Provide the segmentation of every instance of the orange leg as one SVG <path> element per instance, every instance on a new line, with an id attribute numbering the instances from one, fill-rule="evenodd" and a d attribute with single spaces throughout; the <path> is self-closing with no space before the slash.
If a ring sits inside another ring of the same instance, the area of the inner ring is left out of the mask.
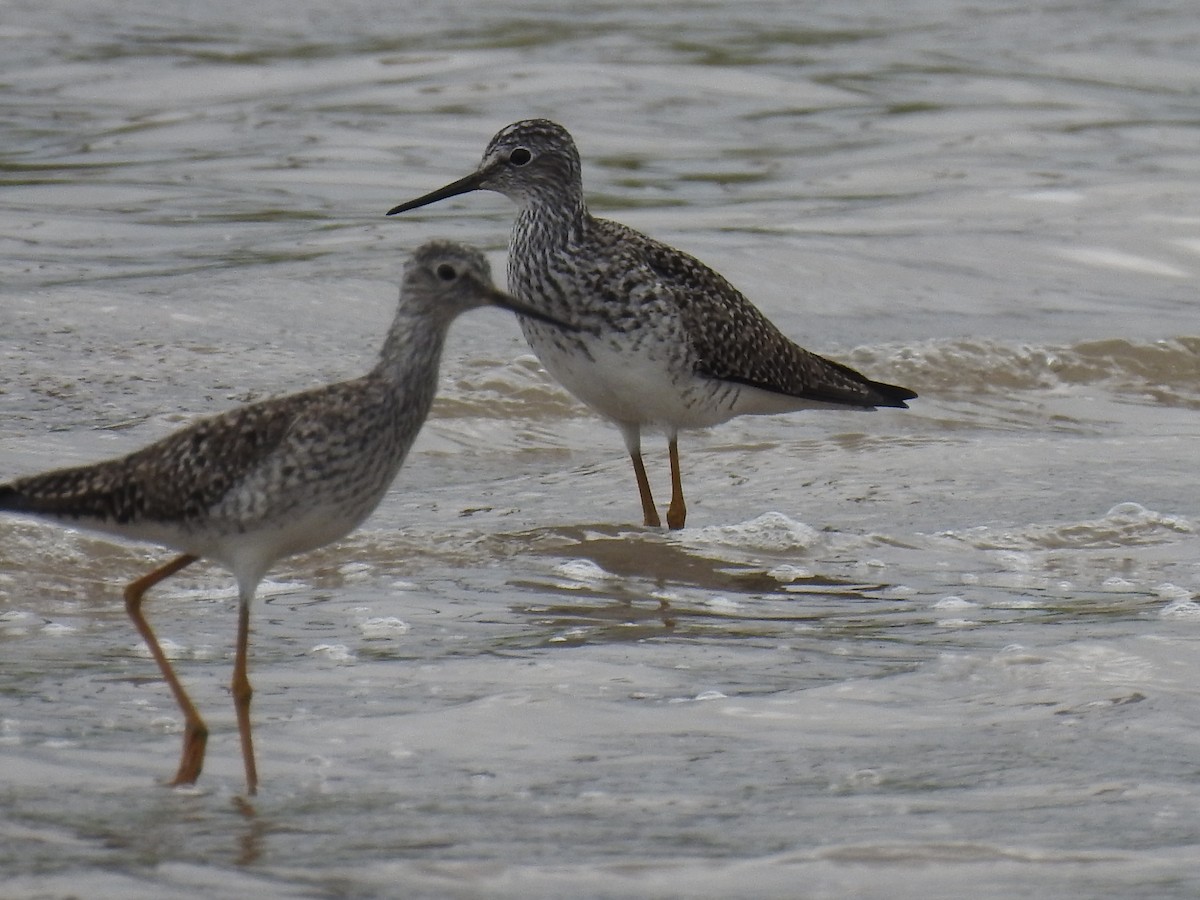
<path id="1" fill-rule="evenodd" d="M 185 728 L 180 766 L 171 785 L 192 784 L 199 778 L 203 763 L 208 732 L 207 727 L 176 676 L 157 639 L 141 611 L 141 605 L 145 592 L 155 585 L 196 561 L 198 556 L 182 555 L 129 584 L 124 593 L 127 612 L 151 653 L 185 718 Z"/>
<path id="2" fill-rule="evenodd" d="M 672 491 L 672 495 L 667 514 L 668 528 L 674 530 L 683 528 L 686 517 L 686 506 L 684 500 L 681 479 L 677 440 L 674 436 L 669 439 L 669 451 Z"/>
<path id="3" fill-rule="evenodd" d="M 640 450 L 634 450 L 629 453 L 633 465 L 644 513 L 644 525 L 651 527 L 661 527 L 661 521 L 653 500 L 646 471 Z"/>
<path id="4" fill-rule="evenodd" d="M 247 672 L 247 660 L 249 629 L 249 615 L 250 605 L 249 598 L 243 597 L 240 603 L 237 641 L 234 672 L 231 688 L 234 701 L 244 762 L 248 795 L 256 794 L 258 782 L 251 731 L 250 706 L 252 691 Z"/>

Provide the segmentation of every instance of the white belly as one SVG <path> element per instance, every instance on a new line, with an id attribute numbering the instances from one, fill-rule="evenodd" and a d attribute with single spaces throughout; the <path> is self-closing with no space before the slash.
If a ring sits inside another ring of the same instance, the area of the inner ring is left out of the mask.
<path id="1" fill-rule="evenodd" d="M 535 341 L 530 342 L 545 367 L 566 389 L 599 414 L 616 422 L 665 431 L 711 427 L 738 415 L 770 414 L 830 406 L 729 382 L 723 382 L 680 371 L 658 356 L 641 348 L 619 346 L 608 340 L 592 340 L 587 343 L 587 354 L 568 349 L 553 341 Z"/>

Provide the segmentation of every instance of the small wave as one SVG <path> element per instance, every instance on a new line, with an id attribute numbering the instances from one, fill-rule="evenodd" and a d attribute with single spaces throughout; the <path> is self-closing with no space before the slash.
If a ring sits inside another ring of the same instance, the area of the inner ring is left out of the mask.
<path id="1" fill-rule="evenodd" d="M 1099 386 L 1125 399 L 1200 410 L 1200 337 L 1183 336 L 1150 342 L 1140 342 L 1117 338 L 1062 345 L 1037 345 L 962 340 L 894 348 L 859 348 L 843 358 L 852 365 L 871 372 L 873 377 L 894 380 L 917 389 L 918 393 L 979 396 L 1055 390 L 1080 386 Z"/>
<path id="2" fill-rule="evenodd" d="M 526 354 L 506 362 L 490 359 L 476 359 L 465 362 L 461 374 L 443 387 L 431 413 L 438 418 L 469 418 L 478 417 L 533 420 L 564 418 L 585 413 L 584 407 L 570 396 L 543 368 L 535 356 Z"/>
<path id="3" fill-rule="evenodd" d="M 731 525 L 714 525 L 681 532 L 679 540 L 692 545 L 787 552 L 807 550 L 821 540 L 820 534 L 811 526 L 794 520 L 779 512 L 767 512 L 751 520 Z"/>
<path id="4" fill-rule="evenodd" d="M 1020 551 L 1073 549 L 1080 550 L 1140 546 L 1164 543 L 1195 532 L 1193 524 L 1185 518 L 1156 512 L 1133 502 L 1124 502 L 1113 507 L 1102 517 L 1088 521 L 1051 525 L 1031 525 L 1000 531 L 987 528 L 974 529 L 954 535 L 980 550 Z M 1108 589 L 1115 590 L 1118 585 L 1112 584 Z"/>
<path id="5" fill-rule="evenodd" d="M 939 341 L 907 346 L 863 347 L 832 356 L 879 379 L 910 386 L 923 396 L 968 397 L 979 400 L 1036 392 L 1057 393 L 1075 388 L 1100 388 L 1124 401 L 1200 410 L 1200 337 L 1184 337 L 1142 342 L 1117 338 L 1062 345 L 1034 345 L 981 340 Z M 466 361 L 457 377 L 445 385 L 434 406 L 433 416 L 446 419 L 482 418 L 539 421 L 592 416 L 585 407 L 558 385 L 532 354 L 506 361 L 485 358 Z"/>

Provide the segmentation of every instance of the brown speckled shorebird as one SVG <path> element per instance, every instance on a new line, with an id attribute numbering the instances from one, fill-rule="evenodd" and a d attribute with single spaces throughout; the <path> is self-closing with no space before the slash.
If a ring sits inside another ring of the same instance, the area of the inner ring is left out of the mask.
<path id="1" fill-rule="evenodd" d="M 475 172 L 442 188 L 389 210 L 389 216 L 471 191 L 492 189 L 520 206 L 509 243 L 508 289 L 532 306 L 580 326 L 569 334 L 525 317 L 520 320 L 525 337 L 548 371 L 578 398 L 621 430 L 633 465 L 647 527 L 660 525 L 640 452 L 642 428 L 666 432 L 673 491 L 666 518 L 669 529 L 683 528 L 686 516 L 677 445 L 678 430 L 710 427 L 742 414 L 773 414 L 815 408 L 903 407 L 917 394 L 903 387 L 872 381 L 851 368 L 806 351 L 787 338 L 728 281 L 693 257 L 620 224 L 591 216 L 584 202 L 579 154 L 569 133 L 557 123 L 537 118 L 514 123 L 493 136 Z"/>
<path id="2" fill-rule="evenodd" d="M 247 658 L 250 607 L 259 582 L 278 559 L 325 545 L 351 532 L 376 508 L 391 484 L 428 413 L 436 391 L 439 361 L 449 325 L 461 312 L 491 304 L 548 322 L 554 321 L 493 287 L 487 262 L 476 249 L 437 240 L 419 247 L 405 266 L 399 305 L 376 366 L 363 377 L 236 408 L 190 425 L 130 455 L 102 463 L 47 472 L 0 485 L 0 510 L 164 545 L 183 554 L 126 586 L 125 600 L 128 613 L 148 647 L 185 717 L 182 757 L 172 784 L 193 784 L 201 773 L 207 737 L 206 725 L 180 683 L 140 608 L 145 591 L 202 557 L 231 570 L 239 587 L 239 617 L 232 687 L 249 794 L 257 793 L 257 775 L 252 743 Z"/>

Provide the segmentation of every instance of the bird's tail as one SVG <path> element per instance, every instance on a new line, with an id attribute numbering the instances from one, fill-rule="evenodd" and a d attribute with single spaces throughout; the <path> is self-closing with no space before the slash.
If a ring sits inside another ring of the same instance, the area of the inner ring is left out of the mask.
<path id="1" fill-rule="evenodd" d="M 908 408 L 907 401 L 917 398 L 917 393 L 907 388 L 882 382 L 871 381 L 867 384 L 877 396 L 874 402 L 874 406 L 883 407 Z"/>

